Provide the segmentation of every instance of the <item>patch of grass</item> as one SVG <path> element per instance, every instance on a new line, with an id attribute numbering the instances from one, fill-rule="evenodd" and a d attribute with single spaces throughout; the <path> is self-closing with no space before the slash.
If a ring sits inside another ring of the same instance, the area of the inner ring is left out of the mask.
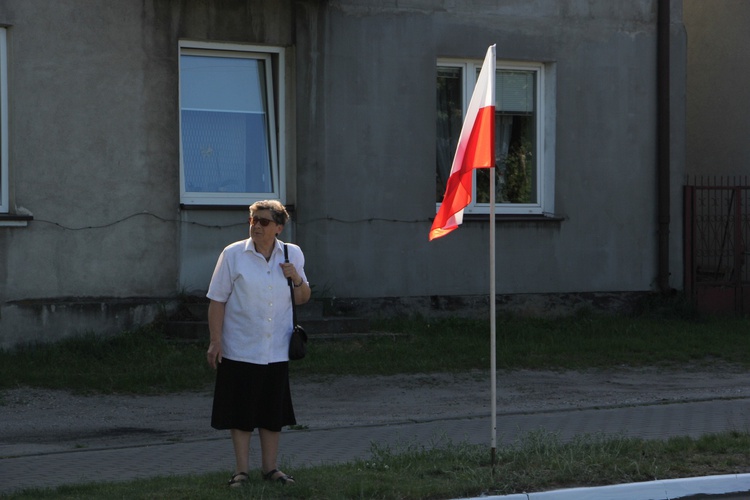
<path id="1" fill-rule="evenodd" d="M 570 369 L 609 368 L 620 365 L 637 366 L 672 366 L 688 364 L 708 365 L 717 361 L 750 367 L 750 318 L 717 318 L 699 321 L 649 316 L 628 317 L 624 316 L 583 315 L 575 317 L 553 319 L 508 317 L 499 318 L 496 325 L 497 369 Z M 308 375 L 322 374 L 384 375 L 398 373 L 456 372 L 488 369 L 490 364 L 490 328 L 488 322 L 465 319 L 426 320 L 422 318 L 380 320 L 374 324 L 375 330 L 407 334 L 403 336 L 387 336 L 346 341 L 318 342 L 312 337 L 308 356 L 304 361 L 292 363 L 292 372 Z"/>
<path id="2" fill-rule="evenodd" d="M 653 317 L 626 317 L 595 316 L 555 319 L 507 320 L 498 324 L 498 366 L 508 368 L 555 368 L 578 369 L 609 367 L 620 365 L 638 366 L 671 365 L 690 363 L 709 363 L 719 359 L 727 363 L 748 365 L 750 350 L 750 321 L 746 318 L 718 318 L 706 321 L 694 321 Z"/>
<path id="3" fill-rule="evenodd" d="M 167 341 L 158 329 L 150 326 L 111 337 L 106 337 L 90 334 L 68 339 L 52 344 L 28 345 L 9 351 L 0 351 L 0 389 L 24 386 L 71 390 L 76 393 L 126 393 L 153 394 L 195 389 L 204 386 L 214 377 L 204 358 L 205 346 L 192 344 L 178 344 Z"/>
<path id="4" fill-rule="evenodd" d="M 326 341 L 316 342 L 313 335 L 310 340 L 308 355 L 303 361 L 291 363 L 293 373 L 332 375 L 346 374 L 351 375 L 384 375 L 400 373 L 417 373 L 473 370 L 477 368 L 487 369 L 489 356 L 489 327 L 473 320 L 450 319 L 433 322 L 416 318 L 410 319 L 380 320 L 373 325 L 376 331 L 404 333 L 400 336 L 387 335 L 340 341 Z"/>
<path id="5" fill-rule="evenodd" d="M 282 486 L 261 481 L 259 475 L 252 474 L 248 485 L 238 490 L 230 490 L 225 486 L 229 473 L 152 479 L 115 483 L 66 486 L 51 490 L 28 490 L 5 497 L 16 500 L 53 498 L 70 499 L 106 498 L 158 499 L 175 498 L 208 499 L 220 498 L 381 499 L 439 499 L 520 493 L 581 486 L 592 486 L 706 475 L 742 473 L 750 467 L 750 434 L 733 432 L 710 435 L 699 438 L 675 438 L 664 441 L 585 435 L 564 443 L 553 433 L 538 431 L 522 436 L 517 443 L 497 448 L 497 463 L 493 469 L 487 447 L 453 443 L 437 437 L 428 445 L 405 443 L 392 449 L 372 446 L 370 458 L 345 464 L 304 468 L 291 471 L 298 481 L 296 485 Z"/>

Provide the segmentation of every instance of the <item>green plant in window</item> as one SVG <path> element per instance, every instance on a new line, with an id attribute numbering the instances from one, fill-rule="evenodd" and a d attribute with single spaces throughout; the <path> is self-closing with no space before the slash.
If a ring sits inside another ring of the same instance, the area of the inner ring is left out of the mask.
<path id="1" fill-rule="evenodd" d="M 513 147 L 502 160 L 504 181 L 501 190 L 501 199 L 506 202 L 513 203 L 531 203 L 532 157 L 529 142 L 523 142 Z"/>

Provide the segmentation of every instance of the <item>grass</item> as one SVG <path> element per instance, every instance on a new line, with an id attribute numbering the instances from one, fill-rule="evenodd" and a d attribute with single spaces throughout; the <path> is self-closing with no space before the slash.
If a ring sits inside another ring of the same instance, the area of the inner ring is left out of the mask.
<path id="1" fill-rule="evenodd" d="M 486 447 L 454 443 L 438 439 L 428 445 L 406 443 L 394 449 L 373 447 L 369 458 L 344 464 L 295 469 L 296 485 L 284 487 L 263 482 L 253 475 L 249 484 L 240 490 L 226 490 L 227 473 L 213 473 L 176 479 L 163 477 L 118 483 L 101 483 L 28 490 L 11 495 L 7 499 L 96 499 L 100 498 L 157 499 L 185 498 L 196 499 L 238 498 L 341 499 L 435 499 L 498 495 L 555 489 L 574 486 L 592 486 L 675 478 L 706 474 L 732 474 L 746 471 L 749 464 L 750 435 L 745 433 L 726 433 L 698 438 L 675 438 L 664 441 L 651 441 L 629 438 L 585 435 L 568 442 L 561 442 L 554 434 L 538 431 L 525 436 L 515 445 L 498 449 L 498 464 L 492 469 Z"/>
<path id="2" fill-rule="evenodd" d="M 156 394 L 196 389 L 205 386 L 213 376 L 213 372 L 204 361 L 205 346 L 197 344 L 181 344 L 168 341 L 156 327 L 148 326 L 138 330 L 107 338 L 90 334 L 64 340 L 54 344 L 28 345 L 12 350 L 0 351 L 0 389 L 24 386 L 69 390 L 78 393 Z"/>
<path id="3" fill-rule="evenodd" d="M 743 366 L 750 366 L 750 318 L 717 318 L 700 321 L 649 316 L 627 317 L 584 315 L 579 317 L 549 319 L 506 317 L 499 319 L 496 327 L 497 367 L 502 370 L 531 369 L 573 369 L 606 368 L 619 365 L 652 366 L 709 365 L 717 360 Z M 456 372 L 474 370 L 488 370 L 490 363 L 490 330 L 488 322 L 460 319 L 429 321 L 419 318 L 380 321 L 375 325 L 378 330 L 408 334 L 404 336 L 384 336 L 380 338 L 330 343 L 311 343 L 309 359 L 293 364 L 294 373 L 339 375 L 344 374 L 365 375 L 399 373 Z"/>
<path id="4" fill-rule="evenodd" d="M 397 498 L 402 499 L 443 498 L 546 490 L 562 487 L 594 485 L 750 471 L 750 434 L 735 432 L 701 437 L 651 441 L 607 436 L 582 436 L 571 442 L 561 442 L 556 435 L 539 432 L 524 436 L 515 444 L 497 449 L 498 463 L 493 475 L 486 447 L 446 442 L 438 438 L 428 446 L 405 444 L 395 449 L 373 448 L 370 459 L 339 465 L 294 469 L 300 483 L 284 490 L 254 479 L 248 487 L 229 493 L 224 485 L 227 473 L 180 478 L 158 478 L 121 483 L 69 486 L 54 489 L 22 492 L 7 498 Z M 747 368 L 750 364 L 750 320 L 746 318 L 696 318 L 693 314 L 664 315 L 651 312 L 633 317 L 584 314 L 575 317 L 550 319 L 502 317 L 497 322 L 497 365 L 500 370 L 535 369 L 594 369 L 621 366 L 699 367 L 717 364 Z M 205 343 L 178 343 L 167 341 L 157 327 L 151 326 L 109 338 L 88 335 L 49 345 L 26 346 L 0 352 L 0 390 L 24 386 L 64 389 L 82 393 L 156 394 L 209 388 L 214 376 L 205 361 Z M 483 321 L 452 319 L 430 321 L 419 317 L 378 320 L 373 327 L 380 331 L 404 334 L 334 342 L 311 341 L 307 359 L 291 364 L 292 377 L 412 373 L 486 371 L 489 367 L 489 325 Z"/>
<path id="5" fill-rule="evenodd" d="M 575 369 L 606 368 L 620 365 L 637 366 L 707 366 L 718 361 L 744 367 L 750 367 L 750 318 L 679 319 L 645 315 L 633 317 L 583 315 L 575 317 L 550 319 L 503 317 L 496 323 L 498 370 L 537 369 Z M 20 386 L 66 389 L 79 393 L 123 393 L 150 394 L 201 389 L 211 384 L 214 375 L 205 362 L 205 343 L 175 343 L 165 339 L 158 327 L 150 326 L 109 338 L 89 334 L 48 345 L 31 345 L 12 350 L 0 350 L 0 390 Z M 291 364 L 292 377 L 318 375 L 385 375 L 399 373 L 461 372 L 489 369 L 490 331 L 488 322 L 465 319 L 426 320 L 421 317 L 377 320 L 373 327 L 379 331 L 403 334 L 344 341 L 310 341 L 308 358 Z"/>

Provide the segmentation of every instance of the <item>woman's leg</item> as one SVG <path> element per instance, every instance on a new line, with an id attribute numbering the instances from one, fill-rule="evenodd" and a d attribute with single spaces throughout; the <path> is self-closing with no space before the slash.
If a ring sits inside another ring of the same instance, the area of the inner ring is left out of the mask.
<path id="1" fill-rule="evenodd" d="M 262 471 L 264 475 L 278 468 L 277 463 L 279 443 L 281 433 L 277 431 L 271 431 L 267 429 L 260 428 L 259 432 L 262 460 Z M 285 482 L 294 482 L 292 478 L 278 470 L 270 479 L 275 480 L 281 477 L 286 477 Z"/>
<path id="2" fill-rule="evenodd" d="M 260 427 L 259 432 L 262 460 L 262 471 L 265 473 L 277 468 L 277 461 L 280 436 L 280 432 L 276 432 L 261 428 Z"/>
<path id="3" fill-rule="evenodd" d="M 239 429 L 230 429 L 231 436 L 235 454 L 236 464 L 236 468 L 235 473 L 239 473 L 241 472 L 248 473 L 249 469 L 249 457 L 251 432 L 238 430 Z"/>

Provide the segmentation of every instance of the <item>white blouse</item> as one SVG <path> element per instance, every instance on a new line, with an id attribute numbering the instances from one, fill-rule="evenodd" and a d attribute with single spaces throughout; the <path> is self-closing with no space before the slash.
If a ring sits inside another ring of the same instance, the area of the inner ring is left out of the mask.
<path id="1" fill-rule="evenodd" d="M 256 250 L 251 238 L 228 245 L 222 252 L 216 264 L 207 295 L 210 300 L 226 303 L 222 336 L 222 356 L 231 360 L 259 364 L 288 361 L 288 348 L 293 326 L 290 291 L 288 283 L 280 266 L 284 261 L 283 243 L 277 240 L 269 262 Z M 289 261 L 293 263 L 300 277 L 307 282 L 304 270 L 304 256 L 298 245 L 288 244 Z"/>

